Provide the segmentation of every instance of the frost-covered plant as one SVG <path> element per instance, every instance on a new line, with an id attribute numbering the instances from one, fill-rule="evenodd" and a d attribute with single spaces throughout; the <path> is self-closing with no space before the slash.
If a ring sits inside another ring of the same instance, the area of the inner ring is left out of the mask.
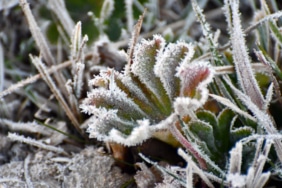
<path id="1" fill-rule="evenodd" d="M 186 187 L 193 187 L 193 174 L 197 174 L 201 177 L 208 187 L 215 187 L 211 184 L 210 180 L 214 181 L 218 181 L 222 185 L 227 187 L 246 188 L 254 188 L 252 187 L 260 188 L 264 186 L 272 173 L 268 172 L 263 172 L 264 166 L 268 159 L 268 155 L 273 142 L 273 140 L 268 138 L 265 141 L 263 138 L 255 137 L 249 137 L 237 142 L 235 146 L 230 152 L 228 171 L 226 173 L 226 177 L 219 178 L 210 173 L 202 171 L 194 162 L 189 154 L 185 153 L 182 149 L 179 149 L 178 153 L 186 160 L 188 164 L 186 168 L 178 168 L 178 171 L 186 171 L 186 173 L 178 173 L 179 175 L 177 177 L 179 184 L 185 182 Z M 243 157 L 250 157 L 248 156 L 243 156 L 243 147 L 248 145 L 251 140 L 252 142 L 254 138 L 258 141 L 254 144 L 255 148 L 255 155 L 251 164 L 248 169 L 247 174 L 242 173 L 242 165 Z M 175 176 L 176 173 L 171 169 L 167 170 Z M 164 176 L 168 176 L 165 171 Z M 147 158 L 146 160 L 151 163 Z M 179 185 L 174 187 L 180 187 Z M 161 170 L 164 171 L 163 167 Z"/>
<path id="2" fill-rule="evenodd" d="M 136 37 L 133 37 L 132 45 L 128 54 L 128 63 L 122 73 L 109 69 L 102 72 L 88 83 L 96 88 L 89 92 L 88 96 L 80 107 L 85 112 L 92 115 L 88 130 L 90 137 L 94 137 L 99 140 L 119 143 L 128 146 L 133 146 L 141 143 L 145 140 L 156 135 L 159 131 L 168 129 L 173 135 L 197 161 L 197 165 L 207 174 L 208 179 L 227 185 L 236 173 L 228 172 L 227 166 L 231 165 L 234 157 L 230 159 L 229 152 L 240 140 L 256 133 L 264 134 L 278 134 L 267 110 L 272 97 L 273 84 L 270 85 L 264 97 L 256 78 L 245 41 L 245 34 L 242 28 L 239 13 L 239 2 L 235 1 L 225 1 L 224 11 L 226 15 L 230 34 L 232 51 L 222 55 L 218 49 L 217 35 L 213 34 L 205 19 L 204 14 L 195 1 L 191 1 L 204 31 L 204 36 L 207 41 L 210 52 L 208 61 L 203 61 L 199 58 L 191 59 L 195 54 L 193 45 L 180 42 L 166 44 L 161 36 L 155 35 L 152 40 L 143 40 L 136 45 Z M 207 101 L 209 95 L 207 87 L 210 83 L 213 92 L 210 96 L 227 107 L 217 110 L 218 115 L 208 109 L 200 110 Z M 234 65 L 237 80 L 232 76 L 214 76 L 227 67 L 217 67 L 228 64 Z M 279 139 L 273 138 L 273 143 L 279 159 L 281 148 L 281 143 Z M 249 169 L 245 169 L 252 159 L 243 157 L 243 170 L 239 172 L 243 174 Z M 252 145 L 245 145 L 245 151 L 256 153 L 256 148 Z M 259 59 L 266 64 L 266 59 L 261 52 L 257 52 Z M 263 175 L 260 180 L 263 184 L 270 174 Z M 255 180 L 250 178 L 249 182 L 239 182 L 253 186 L 250 182 Z M 271 15 L 263 21 L 270 19 L 279 15 Z M 242 150 L 240 156 L 246 155 Z M 251 110 L 252 114 L 248 113 L 246 109 Z M 246 175 L 238 175 L 239 179 Z M 267 70 L 270 75 L 272 70 Z M 216 82 L 211 82 L 214 77 Z M 214 67 L 210 66 L 209 60 Z M 189 167 L 190 172 L 194 170 Z M 264 166 L 265 162 L 259 165 Z"/>
<path id="3" fill-rule="evenodd" d="M 202 170 L 210 169 L 206 172 L 207 178 L 229 187 L 263 187 L 271 175 L 269 171 L 264 172 L 271 146 L 275 146 L 276 158 L 271 158 L 281 163 L 281 135 L 275 127 L 275 122 L 268 109 L 272 100 L 273 92 L 273 85 L 276 85 L 276 95 L 280 95 L 278 83 L 273 75 L 271 69 L 266 69 L 271 81 L 264 96 L 258 83 L 248 51 L 245 39 L 245 34 L 242 28 L 239 10 L 239 1 L 233 0 L 226 0 L 224 10 L 227 20 L 230 34 L 232 51 L 230 60 L 235 66 L 236 78 L 227 75 L 220 78 L 216 77 L 218 90 L 214 90 L 218 95 L 211 94 L 210 96 L 231 109 L 224 109 L 217 117 L 209 111 L 200 111 L 196 112 L 196 118 L 186 123 L 180 119 L 180 125 L 182 125 L 184 134 L 183 138 L 175 129 L 174 134 L 184 146 L 188 145 L 192 145 L 204 161 L 198 161 Z M 195 10 L 203 27 L 205 37 L 209 42 L 211 53 L 211 57 L 217 65 L 226 64 L 220 57 L 210 30 L 201 11 L 197 6 L 195 1 L 192 2 Z M 278 75 L 280 75 L 280 71 L 277 66 L 264 49 L 263 51 L 255 52 L 259 60 L 267 66 L 271 65 Z M 273 38 L 278 37 L 277 29 L 271 17 L 280 16 L 276 13 L 259 21 L 270 19 L 270 27 L 275 36 Z M 186 174 L 187 178 L 192 177 L 189 171 L 190 168 L 188 163 Z M 245 113 L 246 109 L 251 110 L 250 114 Z M 267 5 L 262 0 L 262 7 Z M 187 160 L 183 152 L 181 156 Z M 187 187 L 193 186 L 186 182 Z M 258 48 L 263 49 L 263 47 L 259 44 Z M 256 145 L 253 140 L 257 141 Z M 204 182 L 208 185 L 203 177 Z M 275 40 L 279 43 L 279 39 Z M 223 97 L 218 96 L 223 95 Z"/>
<path id="4" fill-rule="evenodd" d="M 256 154 L 252 164 L 248 169 L 247 175 L 241 174 L 241 167 L 243 158 L 242 153 L 243 155 L 243 145 L 241 141 L 237 142 L 235 148 L 233 148 L 230 152 L 230 159 L 229 168 L 226 180 L 227 181 L 226 183 L 231 187 L 236 187 L 240 188 L 243 187 L 250 188 L 255 187 L 260 188 L 258 187 L 263 187 L 269 178 L 271 174 L 268 170 L 268 172 L 263 172 L 263 169 L 266 162 L 267 161 L 269 152 L 272 145 L 273 140 L 266 140 L 266 142 L 262 151 L 261 150 L 263 143 L 264 139 L 257 139 L 256 148 Z"/>
<path id="5" fill-rule="evenodd" d="M 186 117 L 195 117 L 194 112 L 204 104 L 208 97 L 207 85 L 212 81 L 214 71 L 208 62 L 190 62 L 194 52 L 193 46 L 184 42 L 170 43 L 166 45 L 165 41 L 160 35 L 155 35 L 152 40 L 143 40 L 134 47 L 133 58 L 125 68 L 123 73 L 110 69 L 103 71 L 88 83 L 97 87 L 89 92 L 81 107 L 84 112 L 93 115 L 88 130 L 91 136 L 103 141 L 113 141 L 128 146 L 136 145 L 153 136 L 156 131 L 163 130 L 174 124 L 177 120 L 177 116 Z"/>
<path id="6" fill-rule="evenodd" d="M 79 134 L 84 135 L 82 122 L 86 122 L 78 108 L 86 90 L 90 91 L 80 107 L 83 111 L 91 115 L 88 131 L 90 136 L 106 142 L 114 142 L 127 146 L 135 146 L 152 137 L 166 136 L 164 130 L 169 130 L 187 152 L 179 149 L 179 153 L 188 163 L 186 169 L 168 167 L 165 171 L 164 183 L 173 182 L 171 186 L 180 186 L 193 187 L 194 174 L 200 177 L 207 186 L 213 187 L 211 181 L 231 187 L 256 187 L 263 186 L 271 175 L 266 163 L 273 158 L 273 172 L 281 173 L 282 150 L 281 135 L 275 125 L 275 121 L 269 109 L 270 103 L 277 103 L 272 99 L 274 92 L 281 102 L 278 78 L 282 79 L 282 74 L 279 67 L 282 38 L 279 22 L 274 19 L 281 17 L 281 12 L 272 13 L 264 0 L 260 1 L 260 12 L 255 14 L 256 22 L 244 31 L 241 23 L 238 0 L 226 0 L 223 11 L 226 15 L 230 37 L 230 43 L 221 48 L 219 41 L 221 36 L 219 31 L 213 33 L 212 28 L 213 24 L 209 25 L 201 7 L 207 4 L 206 0 L 190 1 L 185 8 L 180 8 L 190 13 L 181 12 L 177 14 L 188 19 L 179 21 L 176 25 L 162 22 L 162 17 L 156 16 L 163 13 L 154 1 L 150 1 L 146 4 L 137 1 L 125 0 L 126 19 L 116 17 L 117 0 L 105 0 L 101 8 L 100 14 L 92 14 L 95 26 L 99 28 L 99 35 L 94 43 L 94 48 L 88 49 L 86 45 L 87 37 L 82 38 L 81 22 L 75 25 L 68 13 L 63 1 L 50 0 L 50 7 L 65 30 L 63 40 L 71 48 L 68 62 L 56 65 L 56 61 L 42 33 L 25 0 L 19 0 L 26 15 L 33 36 L 41 52 L 42 58 L 30 56 L 40 74 L 26 82 L 20 82 L 13 88 L 0 93 L 0 98 L 17 88 L 22 87 L 42 77 L 48 85 L 59 103 L 55 108 L 64 110 Z M 137 43 L 137 37 L 142 25 L 140 21 L 134 32 L 127 58 L 128 63 L 122 72 L 106 67 L 110 64 L 117 68 L 117 64 L 125 62 L 125 53 L 120 53 L 116 50 L 127 42 L 127 37 L 133 26 L 135 15 L 148 7 L 142 28 L 144 39 L 152 33 L 169 33 L 170 37 L 157 35 L 149 40 L 142 39 L 141 43 Z M 190 33 L 195 15 L 202 26 L 203 38 L 192 45 L 181 41 L 174 43 L 166 43 L 164 38 L 174 41 L 178 38 L 192 40 Z M 259 28 L 255 31 L 257 43 L 254 53 L 260 63 L 254 63 L 250 57 L 245 35 L 255 28 Z M 15 134 L 9 134 L 9 138 L 60 153 L 65 153 L 59 148 L 55 148 Z M 31 133 L 36 132 L 50 137 L 51 133 L 44 130 L 30 130 L 30 123 L 21 124 L 1 119 L 11 129 L 23 131 L 24 128 Z M 256 73 L 263 70 L 268 75 L 268 81 L 265 85 L 258 82 L 259 78 Z M 88 76 L 98 70 L 103 70 L 89 82 L 89 89 L 84 82 Z M 169 10 L 174 1 L 168 1 L 165 6 Z M 213 101 L 212 105 L 207 104 L 209 96 L 218 102 Z M 114 44 L 110 40 L 123 40 L 121 43 Z M 3 75 L 0 79 L 0 91 L 3 86 Z M 117 32 L 115 37 L 109 36 L 112 31 Z M 127 20 L 127 27 L 123 27 L 123 20 Z M 66 74 L 59 72 L 64 66 Z M 190 4 L 195 12 L 189 11 Z M 269 156 L 272 145 L 274 152 Z M 167 177 L 172 174 L 174 181 Z M 147 32 L 153 28 L 158 28 L 152 32 Z M 66 130 L 67 122 L 62 125 Z M 173 173 L 169 173 L 167 169 L 172 169 Z M 266 16 L 260 20 L 260 15 Z M 0 64 L 2 59 L 0 49 Z M 104 57 L 109 58 L 109 64 Z M 65 138 L 60 138 L 58 144 Z M 75 28 L 72 35 L 71 28 Z M 0 65 L 0 71 L 4 69 Z M 176 173 L 180 169 L 181 173 Z"/>

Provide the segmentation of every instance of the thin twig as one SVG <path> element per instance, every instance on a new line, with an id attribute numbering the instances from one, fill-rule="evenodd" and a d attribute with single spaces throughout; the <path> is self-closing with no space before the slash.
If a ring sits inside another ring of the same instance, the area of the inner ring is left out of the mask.
<path id="1" fill-rule="evenodd" d="M 42 126 L 41 126 L 36 122 L 35 121 L 31 122 L 15 122 L 11 120 L 2 118 L 0 118 L 0 123 L 7 126 L 9 130 L 16 131 L 26 132 L 33 133 L 39 133 L 43 135 L 47 135 L 47 136 L 51 135 L 51 133 L 48 129 L 46 132 L 46 129 L 42 129 Z"/>
<path id="2" fill-rule="evenodd" d="M 0 93 L 0 99 L 9 94 L 29 84 L 33 83 L 42 78 L 41 74 L 37 74 L 33 76 L 19 82 L 10 86 L 10 87 L 5 90 L 1 92 Z M 72 63 L 71 61 L 67 61 L 57 65 L 54 65 L 46 70 L 48 74 L 50 74 L 54 73 L 71 65 Z"/>
<path id="3" fill-rule="evenodd" d="M 26 183 L 20 179 L 15 178 L 11 177 L 12 178 L 8 177 L 4 178 L 6 177 L 1 178 L 3 177 L 0 178 L 0 183 L 13 183 L 11 182 L 16 183 L 21 183 L 25 185 L 26 185 Z"/>
<path id="4" fill-rule="evenodd" d="M 24 161 L 24 175 L 27 185 L 29 188 L 33 188 L 34 187 L 32 182 L 31 179 L 30 175 L 29 174 L 29 164 L 31 156 L 31 154 L 28 154 Z"/>
<path id="5" fill-rule="evenodd" d="M 46 40 L 37 24 L 35 19 L 30 9 L 29 5 L 26 0 L 19 0 L 21 6 L 29 25 L 30 31 L 40 50 L 44 59 L 48 65 L 54 65 L 55 63 L 55 59 L 54 59 Z"/>
<path id="6" fill-rule="evenodd" d="M 58 101 L 66 113 L 66 114 L 69 118 L 77 131 L 83 136 L 84 135 L 81 129 L 80 130 L 80 125 L 77 119 L 74 115 L 73 113 L 66 102 L 61 93 L 60 90 L 57 89 L 57 87 L 50 76 L 50 74 L 46 71 L 46 67 L 45 66 L 39 57 L 33 57 L 31 54 L 30 56 L 31 58 L 33 63 L 36 67 L 37 69 L 43 77 L 45 81 Z"/>
<path id="7" fill-rule="evenodd" d="M 128 54 L 128 65 L 131 65 L 132 64 L 132 60 L 135 47 L 136 44 L 141 30 L 142 24 L 146 11 L 146 8 L 144 12 L 142 15 L 141 15 L 137 23 L 134 27 L 134 30 L 132 34 L 132 38 L 130 42 Z"/>
<path id="8" fill-rule="evenodd" d="M 3 49 L 1 41 L 0 42 L 0 92 L 3 90 L 4 86 L 4 77 L 5 79 L 4 75 L 5 77 L 4 70 L 5 66 L 4 65 L 4 56 Z"/>
<path id="9" fill-rule="evenodd" d="M 211 182 L 207 176 L 205 174 L 202 168 L 201 170 L 194 162 L 191 157 L 180 148 L 178 150 L 178 154 L 187 161 L 188 165 L 189 166 L 185 168 L 189 169 L 189 167 L 191 171 L 193 171 L 192 173 L 198 174 L 201 178 L 210 188 L 214 188 L 213 184 Z M 192 178 L 187 177 L 187 184 L 189 179 L 192 180 Z M 191 182 L 190 182 L 191 184 L 193 183 Z"/>
<path id="10" fill-rule="evenodd" d="M 36 22 L 36 21 L 30 9 L 29 5 L 26 0 L 19 0 L 20 4 L 28 22 L 29 27 L 33 37 L 36 43 L 39 48 L 43 58 L 49 66 L 57 64 L 53 56 L 49 47 L 46 39 L 45 38 Z M 64 96 L 67 96 L 67 94 L 64 84 L 66 82 L 64 77 L 59 73 L 55 73 L 54 75 L 57 82 Z"/>
<path id="11" fill-rule="evenodd" d="M 49 145 L 47 145 L 39 141 L 35 140 L 31 138 L 27 138 L 23 136 L 15 134 L 16 133 L 8 133 L 8 138 L 9 138 L 15 141 L 23 142 L 30 145 L 35 146 L 39 148 L 40 148 L 51 151 L 58 153 L 62 153 L 66 154 L 64 150 L 61 148 Z"/>
<path id="12" fill-rule="evenodd" d="M 235 73 L 235 67 L 232 65 L 227 65 L 225 66 L 218 66 L 214 67 L 215 71 L 215 75 L 222 75 Z M 254 72 L 266 72 L 268 71 L 268 67 L 262 63 L 253 63 L 252 62 L 251 67 Z"/>

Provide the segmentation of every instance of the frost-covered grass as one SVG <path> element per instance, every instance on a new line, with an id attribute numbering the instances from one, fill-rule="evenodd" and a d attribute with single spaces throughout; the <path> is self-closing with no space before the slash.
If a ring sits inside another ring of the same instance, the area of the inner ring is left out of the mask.
<path id="1" fill-rule="evenodd" d="M 155 1 L 142 2 L 125 0 L 123 3 L 124 13 L 119 13 L 118 1 L 106 0 L 99 4 L 100 12 L 87 12 L 83 14 L 91 19 L 96 35 L 89 40 L 88 36 L 82 32 L 85 26 L 83 20 L 73 20 L 63 1 L 48 0 L 47 10 L 56 18 L 51 22 L 46 22 L 40 15 L 40 6 L 31 11 L 27 0 L 20 0 L 19 4 L 27 22 L 38 51 L 28 55 L 21 50 L 22 56 L 28 57 L 32 65 L 18 66 L 11 63 L 10 55 L 5 47 L 11 36 L 7 31 L 3 32 L 4 40 L 0 44 L 0 128 L 11 140 L 23 142 L 39 148 L 67 155 L 66 151 L 60 147 L 67 142 L 73 142 L 84 146 L 93 140 L 107 146 L 117 160 L 126 160 L 126 149 L 142 146 L 148 139 L 157 139 L 176 148 L 180 156 L 186 161 L 185 165 L 176 167 L 169 163 L 165 166 L 158 164 L 166 159 L 155 161 L 140 153 L 133 158 L 141 157 L 143 161 L 154 166 L 162 172 L 163 180 L 157 181 L 152 170 L 142 163 L 139 164 L 141 173 L 135 176 L 136 186 L 145 187 L 153 185 L 157 187 L 221 187 L 264 187 L 275 178 L 277 182 L 281 182 L 282 143 L 281 124 L 282 103 L 280 89 L 282 76 L 281 67 L 282 32 L 281 28 L 282 14 L 278 7 L 282 5 L 277 1 L 240 2 L 236 0 L 215 1 L 193 0 L 183 4 L 170 1 L 158 5 Z M 47 30 L 53 23 L 56 27 L 57 40 L 53 44 Z M 244 14 L 244 7 L 248 7 L 252 15 Z M 148 181 L 142 181 L 142 175 L 150 177 Z M 33 183 L 28 179 L 28 185 Z M 14 11 L 7 5 L 7 9 Z"/>

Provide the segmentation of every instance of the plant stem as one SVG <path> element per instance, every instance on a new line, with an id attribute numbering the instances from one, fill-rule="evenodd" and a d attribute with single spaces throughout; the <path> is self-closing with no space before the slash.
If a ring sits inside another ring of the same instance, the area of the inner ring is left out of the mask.
<path id="1" fill-rule="evenodd" d="M 191 143 L 184 137 L 178 129 L 177 130 L 176 124 L 171 125 L 173 126 L 169 126 L 169 129 L 172 134 L 186 149 L 195 157 L 199 164 L 202 170 L 207 170 L 207 165 L 205 160 L 200 156 L 199 152 L 195 150 Z"/>

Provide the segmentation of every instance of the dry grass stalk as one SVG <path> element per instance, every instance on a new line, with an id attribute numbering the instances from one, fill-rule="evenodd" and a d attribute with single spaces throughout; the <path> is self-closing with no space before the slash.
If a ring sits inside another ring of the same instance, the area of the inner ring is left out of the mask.
<path id="1" fill-rule="evenodd" d="M 36 57 L 30 56 L 33 63 L 36 67 L 49 87 L 56 98 L 59 102 L 74 126 L 77 131 L 82 135 L 84 135 L 81 129 L 80 130 L 80 125 L 78 121 L 69 107 L 67 103 L 63 97 L 60 91 L 56 86 L 46 69 L 45 65 L 43 63 L 40 58 Z"/>
<path id="2" fill-rule="evenodd" d="M 40 148 L 51 151 L 58 153 L 66 154 L 65 153 L 65 151 L 61 148 L 49 145 L 47 145 L 39 141 L 35 140 L 31 138 L 27 138 L 23 136 L 18 135 L 14 133 L 9 133 L 8 135 L 8 139 L 9 138 L 15 141 L 22 142 L 23 142 L 30 145 L 35 146 L 39 148 Z"/>
<path id="3" fill-rule="evenodd" d="M 33 83 L 42 78 L 41 74 L 37 74 L 33 76 L 23 80 L 17 83 L 12 85 L 8 88 L 0 93 L 0 99 L 4 97 L 9 94 L 10 94 L 19 89 L 32 83 Z M 50 74 L 52 74 L 59 71 L 60 70 L 70 66 L 72 64 L 71 61 L 67 61 L 60 64 L 51 66 L 51 67 L 47 69 L 47 73 Z"/>
<path id="4" fill-rule="evenodd" d="M 39 48 L 43 58 L 49 66 L 57 64 L 48 46 L 47 40 L 46 40 L 36 22 L 34 17 L 26 0 L 20 0 L 20 4 L 25 15 L 27 19 L 29 26 L 30 30 L 35 41 Z M 68 96 L 65 94 L 67 94 L 64 84 L 66 82 L 62 74 L 58 73 L 55 72 L 54 76 L 59 85 L 60 89 L 64 95 L 64 96 Z"/>

